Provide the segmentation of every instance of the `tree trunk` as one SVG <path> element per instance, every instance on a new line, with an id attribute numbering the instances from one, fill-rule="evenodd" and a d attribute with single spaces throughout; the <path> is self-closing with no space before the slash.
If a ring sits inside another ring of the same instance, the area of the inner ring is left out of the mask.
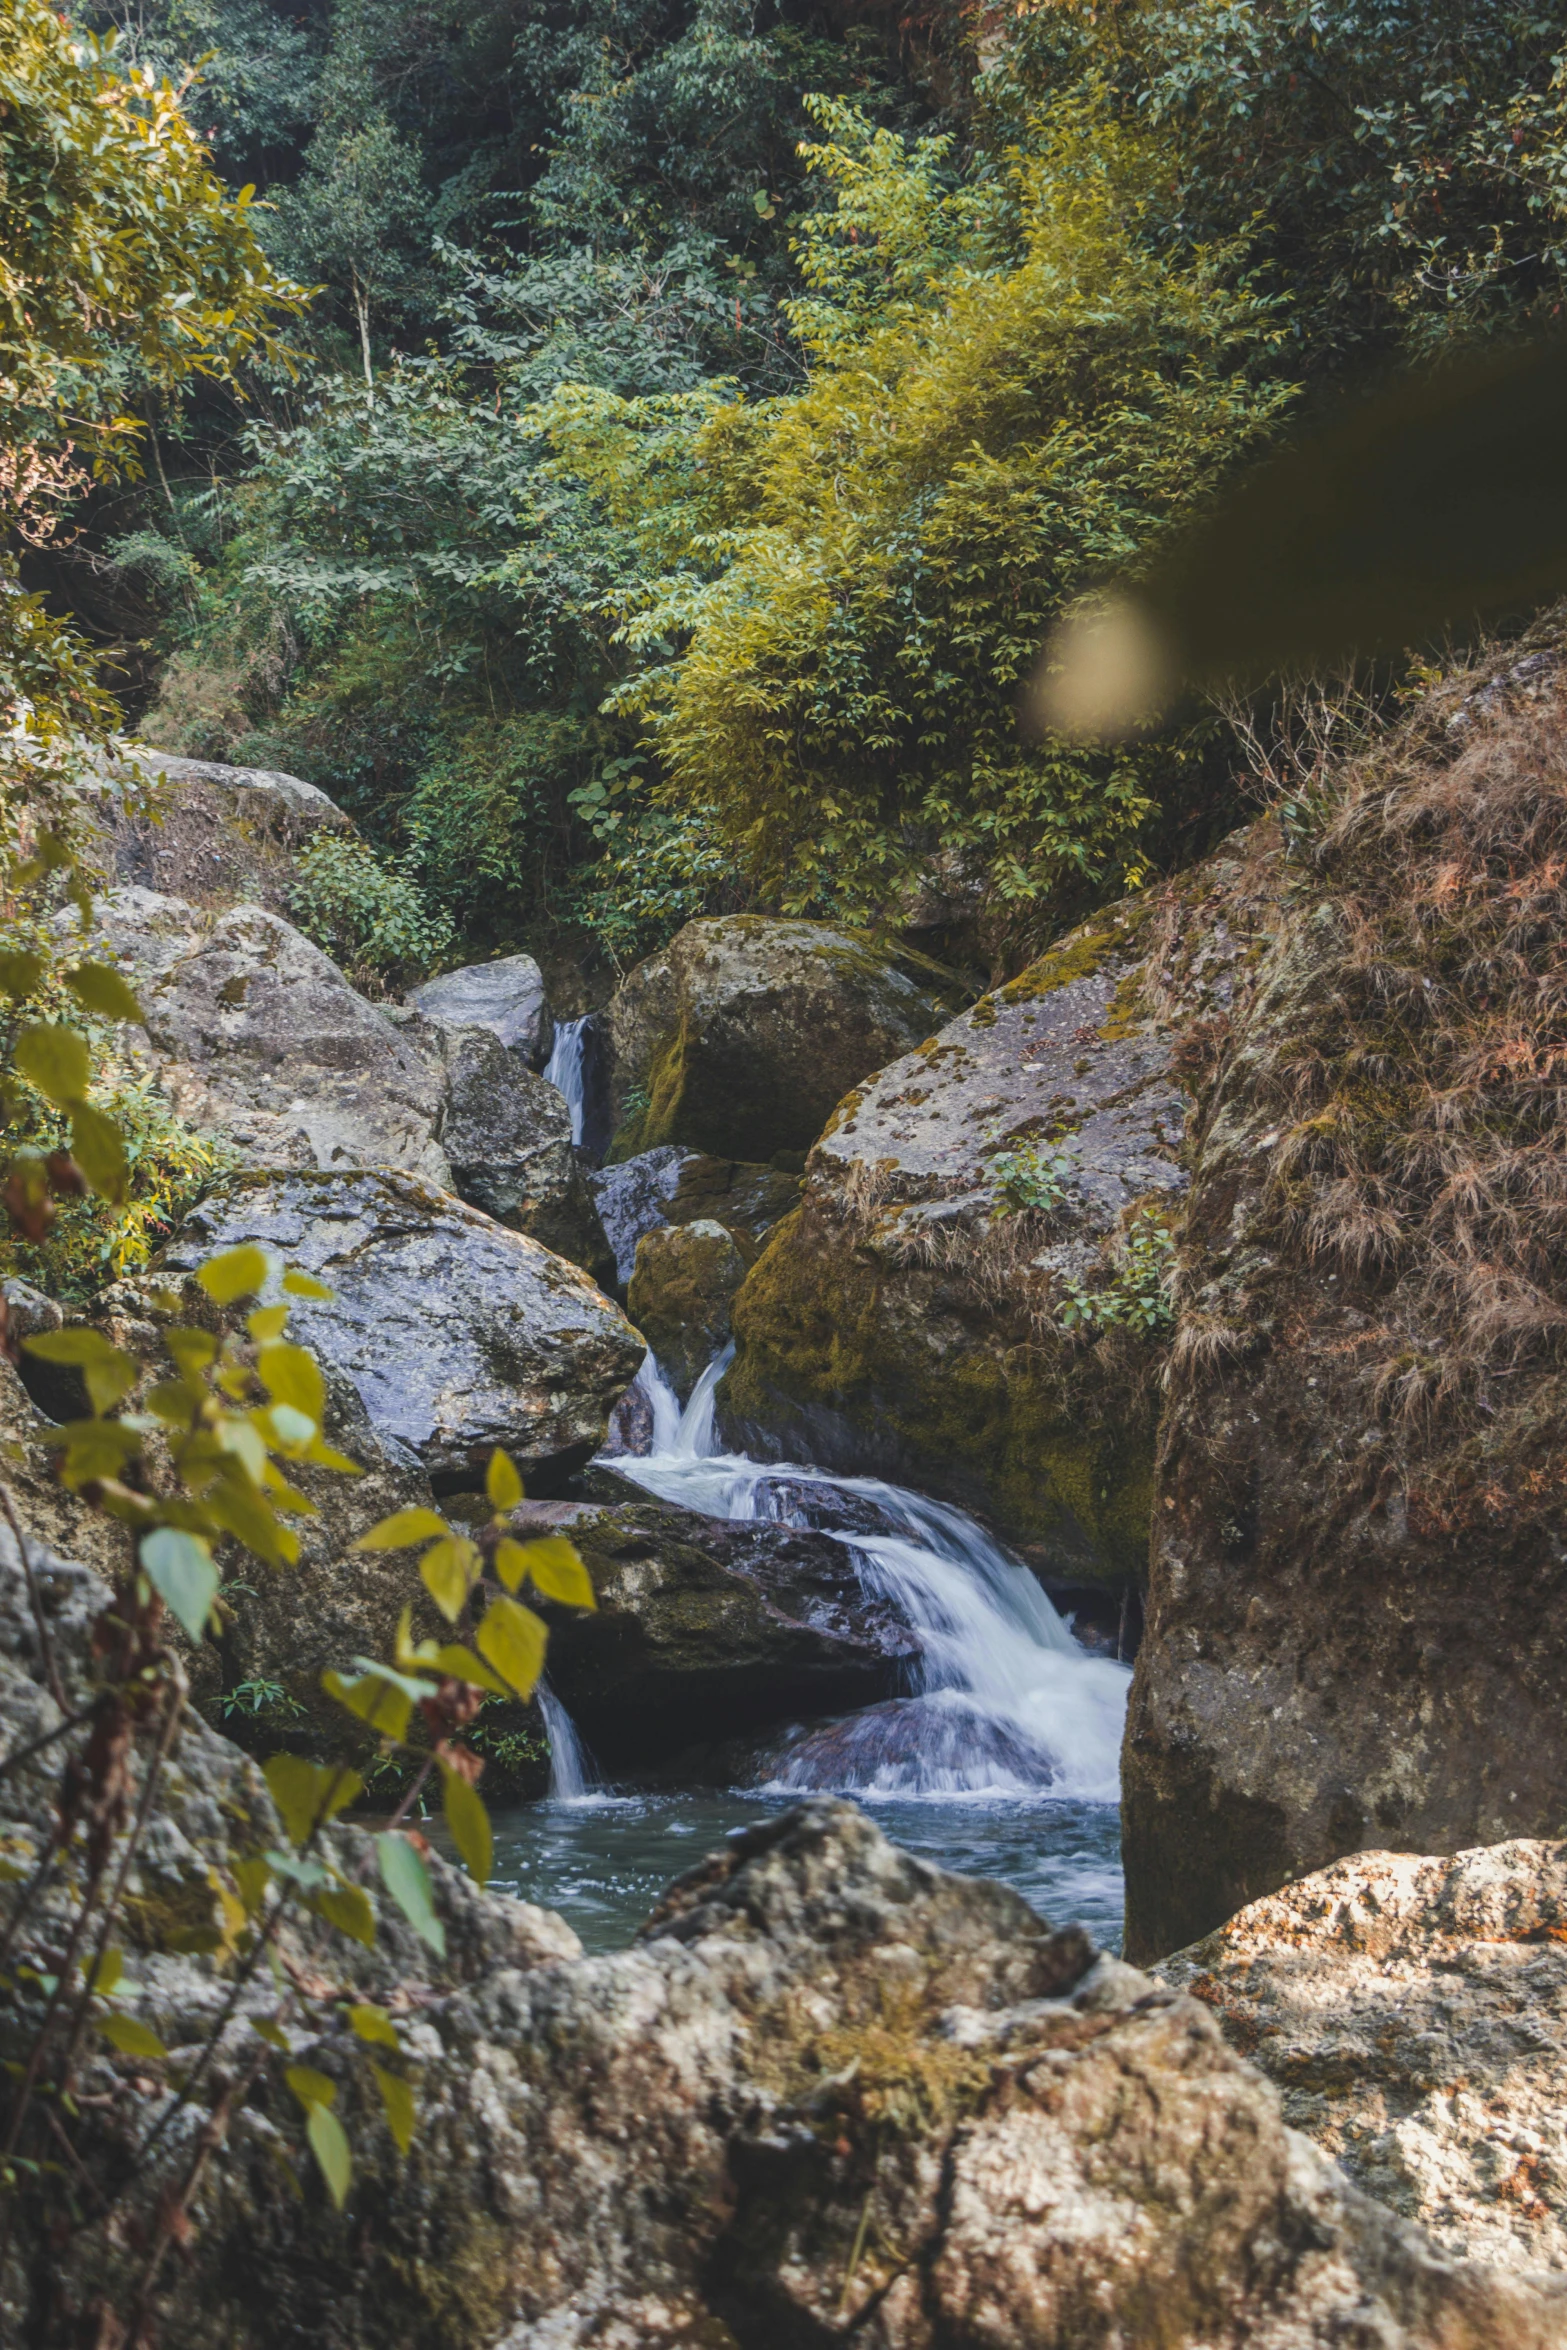
<path id="1" fill-rule="evenodd" d="M 374 389 L 370 341 L 368 292 L 356 274 L 353 280 L 353 299 L 359 327 L 368 406 L 374 406 Z"/>

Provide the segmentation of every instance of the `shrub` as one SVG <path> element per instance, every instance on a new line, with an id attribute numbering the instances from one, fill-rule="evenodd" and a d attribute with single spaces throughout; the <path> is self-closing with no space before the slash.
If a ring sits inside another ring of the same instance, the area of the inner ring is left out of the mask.
<path id="1" fill-rule="evenodd" d="M 383 860 L 359 837 L 322 833 L 302 855 L 290 907 L 300 928 L 341 965 L 355 983 L 379 990 L 419 978 L 451 951 L 456 934 L 449 915 L 432 908 L 416 883 Z"/>

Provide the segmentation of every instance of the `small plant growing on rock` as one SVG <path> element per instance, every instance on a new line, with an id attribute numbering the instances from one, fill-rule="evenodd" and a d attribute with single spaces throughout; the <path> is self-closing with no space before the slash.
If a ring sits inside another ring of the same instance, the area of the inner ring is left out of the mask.
<path id="1" fill-rule="evenodd" d="M 1143 1208 L 1133 1212 L 1122 1234 L 1119 1257 L 1109 1282 L 1093 1290 L 1068 1279 L 1063 1284 L 1063 1302 L 1057 1312 L 1062 1327 L 1085 1334 L 1124 1329 L 1143 1337 L 1157 1337 L 1173 1326 L 1175 1316 L 1171 1292 L 1175 1245 L 1173 1232 L 1155 1209 Z"/>
<path id="2" fill-rule="evenodd" d="M 1069 1197 L 1074 1164 L 1063 1150 L 1045 1155 L 1032 1146 L 1001 1154 L 991 1160 L 988 1172 L 1001 1193 L 994 1213 L 1002 1216 L 1026 1209 L 1048 1214 L 1058 1213 Z"/>

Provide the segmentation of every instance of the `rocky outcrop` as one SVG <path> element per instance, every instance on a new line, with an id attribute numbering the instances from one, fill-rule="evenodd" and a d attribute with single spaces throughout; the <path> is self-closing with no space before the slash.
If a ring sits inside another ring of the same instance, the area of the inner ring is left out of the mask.
<path id="1" fill-rule="evenodd" d="M 617 1277 L 623 1287 L 630 1280 L 643 1234 L 704 1219 L 718 1223 L 735 1241 L 748 1265 L 754 1261 L 767 1234 L 799 1202 L 800 1178 L 767 1164 L 722 1159 L 667 1144 L 598 1170 L 589 1180 L 615 1257 Z"/>
<path id="2" fill-rule="evenodd" d="M 96 2187 L 65 2228 L 53 2171 L 22 2173 L 1 2287 L 7 2337 L 46 2350 L 105 2340 L 148 2282 L 148 2241 L 204 2148 L 177 2254 L 157 2264 L 145 2314 L 180 2350 L 396 2350 L 573 2350 L 858 2340 L 878 2350 L 991 2350 L 1006 2342 L 1069 2350 L 1159 2342 L 1162 2350 L 1336 2350 L 1355 2341 L 1401 2350 L 1550 2350 L 1567 2324 L 1562 2284 L 1443 2260 L 1281 2124 L 1275 2092 L 1226 2046 L 1203 2007 L 1096 1953 L 1076 1929 L 1054 1934 L 1009 1891 L 950 1876 L 896 1852 L 853 1807 L 819 1800 L 736 1839 L 671 1889 L 633 1951 L 586 1961 L 558 1920 L 473 1888 L 431 1860 L 447 1955 L 436 1962 L 381 1893 L 370 1837 L 336 1824 L 316 1850 L 366 1895 L 375 1932 L 369 1948 L 296 1910 L 280 1931 L 278 1978 L 166 1947 L 222 1925 L 236 1860 L 284 1840 L 259 1775 L 221 1738 L 187 1725 L 175 1741 L 130 1885 L 126 2014 L 158 2033 L 187 2077 L 207 2036 L 221 2032 L 218 2064 L 174 2125 L 156 2066 L 89 2037 L 70 2116 L 75 2177 Z M 9 1536 L 0 1532 L 0 1720 L 14 1749 L 54 1729 Z M 395 2151 L 347 2011 L 368 1999 L 394 2019 L 389 2069 L 416 2080 L 417 2124 L 406 2160 Z M 355 2164 L 344 2212 L 320 2192 L 286 2066 L 326 2079 Z M 87 1627 L 106 1595 L 76 1568 L 50 1560 L 44 1578 L 72 1701 L 83 1691 Z M 16 1848 L 43 1843 L 55 1790 L 49 1749 L 8 1776 L 8 1819 Z M 0 2054 L 18 2067 L 49 1991 L 31 1974 L 0 2012 Z M 40 1952 L 64 1938 L 71 1863 L 56 1873 L 31 1931 Z"/>
<path id="3" fill-rule="evenodd" d="M 820 923 L 737 916 L 693 921 L 667 947 L 631 971 L 609 1007 L 615 1160 L 672 1142 L 709 1154 L 760 1162 L 809 1149 L 837 1100 L 854 1084 L 928 1036 L 964 999 L 963 985 L 940 965 Z"/>
<path id="4" fill-rule="evenodd" d="M 654 1765 L 724 1741 L 752 1740 L 793 1719 L 833 1714 L 885 1700 L 901 1689 L 918 1654 L 918 1639 L 893 1605 L 866 1592 L 845 1547 L 828 1536 L 783 1525 L 732 1523 L 661 1503 L 600 1469 L 593 1484 L 612 1499 L 605 1503 L 524 1505 L 518 1531 L 557 1526 L 569 1534 L 592 1575 L 598 1606 L 593 1615 L 557 1614 L 551 1630 L 550 1684 L 600 1763 L 614 1769 Z"/>
<path id="5" fill-rule="evenodd" d="M 627 1298 L 627 1312 L 645 1339 L 682 1404 L 687 1402 L 702 1372 L 729 1339 L 732 1301 L 745 1277 L 746 1266 L 734 1237 L 721 1223 L 705 1218 L 647 1233 L 639 1244 Z"/>
<path id="6" fill-rule="evenodd" d="M 451 1027 L 420 1017 L 405 1033 L 444 1070 L 445 1097 L 437 1131 L 450 1166 L 452 1187 L 463 1200 L 587 1270 L 602 1286 L 613 1287 L 617 1271 L 581 1160 L 573 1143 L 570 1111 L 560 1093 L 487 1027 Z"/>
<path id="7" fill-rule="evenodd" d="M 1277 839 L 1259 826 L 1183 879 L 1115 906 L 843 1100 L 810 1158 L 801 1210 L 778 1228 L 734 1304 L 738 1357 L 719 1394 L 724 1431 L 749 1449 L 913 1481 L 991 1520 L 1052 1582 L 1126 1582 L 1144 1573 L 1171 1228 L 1185 1188 L 1183 1071 L 1242 993 L 1282 889 Z"/>
<path id="8" fill-rule="evenodd" d="M 209 1253 L 257 1242 L 331 1286 L 330 1301 L 298 1300 L 290 1327 L 325 1368 L 355 1389 L 381 1448 L 392 1461 L 413 1462 L 447 1489 L 480 1482 L 492 1448 L 505 1447 L 526 1479 L 548 1491 L 586 1461 L 602 1439 L 610 1410 L 641 1364 L 643 1342 L 580 1269 L 448 1196 L 398 1174 L 363 1173 L 339 1177 L 253 1174 L 231 1180 L 195 1209 L 164 1254 L 168 1270 L 192 1270 Z"/>
<path id="9" fill-rule="evenodd" d="M 243 901 L 287 913 L 299 855 L 322 832 L 353 834 L 353 823 L 320 788 L 286 773 L 183 758 L 133 743 L 109 777 L 115 788 L 104 792 L 99 812 L 112 882 L 146 888 L 212 911 Z"/>
<path id="10" fill-rule="evenodd" d="M 485 1027 L 536 1071 L 542 1070 L 552 1047 L 554 1024 L 539 966 L 531 956 L 518 954 L 446 972 L 412 991 L 406 1001 L 428 1019 L 453 1027 Z"/>
<path id="11" fill-rule="evenodd" d="M 211 914 L 159 892 L 128 886 L 97 901 L 99 937 L 126 969 L 145 1010 L 148 1048 L 164 1091 L 188 1124 L 216 1138 L 244 1163 L 283 1168 L 393 1167 L 444 1186 L 451 1170 L 435 1134 L 443 1105 L 443 1077 L 385 1014 L 354 991 L 336 965 L 282 916 L 253 904 Z"/>
<path id="12" fill-rule="evenodd" d="M 1508 679 L 1516 654 L 1437 689 L 1336 787 L 1295 851 L 1290 911 L 1200 1090 L 1155 1507 L 1149 1620 L 1129 1711 L 1124 1774 L 1129 1953 L 1147 1958 L 1187 1944 L 1286 1882 L 1367 1846 L 1438 1853 L 1558 1832 L 1567 1816 L 1567 1557 L 1560 1534 L 1567 1442 L 1567 1255 L 1562 1246 L 1567 1154 L 1558 1040 L 1566 1020 L 1567 697 L 1555 662 Z"/>
<path id="13" fill-rule="evenodd" d="M 1247 1907 L 1217 1932 L 1160 1965 L 1159 1978 L 1203 2001 L 1230 2043 L 1277 2083 L 1286 2120 L 1333 2156 L 1359 2187 L 1423 2228 L 1448 2255 L 1567 2270 L 1567 1844 L 1520 1841 L 1437 1859 L 1387 1852 L 1359 1853 Z"/>

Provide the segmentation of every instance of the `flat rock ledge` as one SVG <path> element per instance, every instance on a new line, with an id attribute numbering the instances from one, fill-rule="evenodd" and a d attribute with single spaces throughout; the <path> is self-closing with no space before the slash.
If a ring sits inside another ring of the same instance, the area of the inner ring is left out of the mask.
<path id="1" fill-rule="evenodd" d="M 1160 1965 L 1159 1977 L 1208 2005 L 1231 2044 L 1267 2073 L 1281 2091 L 1285 2118 L 1333 2156 L 1359 2186 L 1422 2227 L 1442 2249 L 1507 2265 L 1522 2261 L 1567 2271 L 1567 1843 L 1517 1840 L 1440 1859 L 1387 1852 L 1357 1853 L 1243 1909 L 1221 1929 Z"/>

